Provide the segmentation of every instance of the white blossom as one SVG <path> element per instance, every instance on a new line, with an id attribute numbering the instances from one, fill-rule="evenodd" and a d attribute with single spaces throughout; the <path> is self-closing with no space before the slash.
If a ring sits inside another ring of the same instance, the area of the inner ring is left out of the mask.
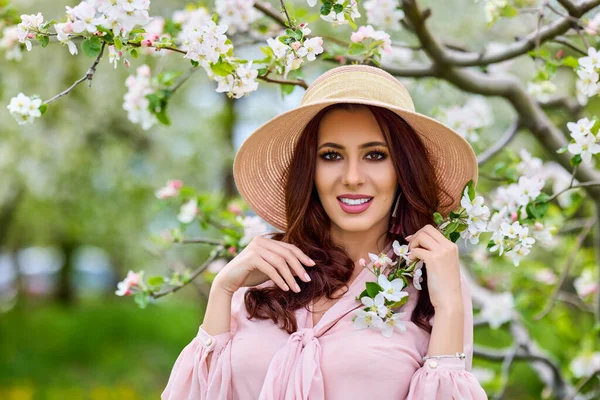
<path id="1" fill-rule="evenodd" d="M 371 327 L 381 329 L 383 326 L 383 322 L 382 318 L 378 316 L 375 312 L 371 311 L 366 311 L 359 309 L 354 311 L 355 315 L 353 319 L 353 325 L 355 329 L 363 329 Z"/>
<path id="2" fill-rule="evenodd" d="M 492 294 L 490 298 L 486 299 L 480 314 L 480 316 L 488 322 L 491 328 L 495 329 L 499 328 L 502 324 L 511 320 L 514 309 L 514 299 L 512 293 L 508 292 L 506 292 L 499 294 Z"/>
<path id="3" fill-rule="evenodd" d="M 402 290 L 404 287 L 404 282 L 401 278 L 397 278 L 390 282 L 384 274 L 380 274 L 378 277 L 378 283 L 383 290 L 382 293 L 384 297 L 390 301 L 397 302 L 408 295 L 408 293 Z"/>
<path id="4" fill-rule="evenodd" d="M 592 156 L 596 154 L 600 153 L 600 145 L 596 136 L 590 134 L 583 136 L 578 136 L 575 143 L 570 143 L 567 148 L 568 148 L 569 152 L 575 155 L 580 155 L 583 163 L 588 164 L 592 164 Z"/>
<path id="5" fill-rule="evenodd" d="M 364 2 L 364 6 L 367 16 L 367 23 L 383 28 L 385 30 L 393 30 L 397 31 L 402 29 L 401 21 L 404 19 L 405 15 L 403 10 L 399 8 L 399 0 L 368 0 Z"/>
<path id="6" fill-rule="evenodd" d="M 240 242 L 240 246 L 245 246 L 250 243 L 251 240 L 258 236 L 264 235 L 270 231 L 264 221 L 258 216 L 248 216 L 244 217 L 238 216 L 237 221 L 243 226 L 244 234 Z"/>
<path id="7" fill-rule="evenodd" d="M 405 322 L 401 320 L 407 312 L 396 312 L 390 317 L 386 318 L 381 329 L 383 336 L 387 338 L 391 337 L 395 329 L 396 329 L 403 333 L 407 330 Z"/>
<path id="8" fill-rule="evenodd" d="M 376 295 L 374 299 L 367 296 L 361 297 L 361 301 L 365 306 L 370 308 L 370 310 L 378 314 L 382 318 L 386 316 L 388 312 L 388 308 L 385 305 L 385 298 L 381 292 Z"/>
<path id="9" fill-rule="evenodd" d="M 22 58 L 22 53 L 21 46 L 19 40 L 19 32 L 20 28 L 16 25 L 12 25 L 4 28 L 0 40 L 0 49 L 5 50 L 5 59 L 10 60 L 20 61 Z"/>
<path id="10" fill-rule="evenodd" d="M 596 371 L 600 370 L 600 352 L 586 352 L 572 360 L 570 364 L 570 368 L 573 373 L 574 377 L 579 378 L 586 377 L 591 375 Z"/>
<path id="11" fill-rule="evenodd" d="M 596 279 L 594 279 L 591 269 L 585 269 L 581 274 L 581 275 L 574 280 L 574 286 L 578 295 L 581 299 L 585 299 L 588 296 L 598 291 L 598 283 Z"/>
<path id="12" fill-rule="evenodd" d="M 10 113 L 20 125 L 24 124 L 28 122 L 31 123 L 37 118 L 41 116 L 41 112 L 39 108 L 42 104 L 42 100 L 38 98 L 29 97 L 22 93 L 20 93 L 15 97 L 11 98 L 9 105 L 7 107 Z"/>
<path id="13" fill-rule="evenodd" d="M 239 32 L 245 32 L 249 30 L 251 24 L 261 15 L 254 7 L 255 0 L 215 0 L 215 10 L 220 18 L 220 22 L 231 27 L 230 32 L 232 35 Z"/>
<path id="14" fill-rule="evenodd" d="M 136 75 L 130 75 L 125 81 L 128 91 L 124 96 L 123 109 L 128 112 L 128 118 L 131 122 L 139 124 L 145 130 L 149 129 L 158 122 L 156 116 L 148 110 L 149 104 L 149 100 L 145 97 L 155 91 L 152 85 L 151 80 L 151 72 L 149 66 L 143 65 L 136 69 Z"/>
<path id="15" fill-rule="evenodd" d="M 40 13 L 33 15 L 21 15 L 21 23 L 17 24 L 18 29 L 17 33 L 18 39 L 20 43 L 25 43 L 27 50 L 31 52 L 32 46 L 30 39 L 35 38 L 35 31 L 39 30 L 40 25 L 44 22 L 44 16 Z"/>
<path id="16" fill-rule="evenodd" d="M 181 223 L 187 224 L 192 222 L 196 217 L 198 213 L 198 208 L 197 199 L 193 198 L 185 203 L 180 207 L 180 211 L 177 218 Z"/>

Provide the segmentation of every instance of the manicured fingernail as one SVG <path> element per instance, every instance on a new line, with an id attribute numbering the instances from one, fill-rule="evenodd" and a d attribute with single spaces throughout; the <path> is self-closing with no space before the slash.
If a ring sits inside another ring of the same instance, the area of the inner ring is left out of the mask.
<path id="1" fill-rule="evenodd" d="M 315 265 L 316 264 L 314 260 L 310 259 L 310 261 L 311 265 Z"/>
<path id="2" fill-rule="evenodd" d="M 284 289 L 285 291 L 289 291 L 290 290 L 288 285 L 286 284 L 284 284 Z"/>
<path id="3" fill-rule="evenodd" d="M 296 292 L 300 292 L 301 290 L 298 284 L 295 284 L 295 288 Z"/>
<path id="4" fill-rule="evenodd" d="M 305 280 L 310 281 L 311 281 L 311 279 L 309 275 L 307 274 L 309 273 L 305 273 L 304 276 Z"/>

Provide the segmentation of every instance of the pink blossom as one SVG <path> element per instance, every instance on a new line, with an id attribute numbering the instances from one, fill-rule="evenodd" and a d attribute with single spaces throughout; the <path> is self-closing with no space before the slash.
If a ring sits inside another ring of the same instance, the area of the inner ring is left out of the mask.
<path id="1" fill-rule="evenodd" d="M 134 273 L 131 269 L 127 275 L 125 279 L 121 282 L 119 282 L 117 286 L 119 288 L 114 292 L 119 296 L 128 296 L 132 294 L 132 289 L 140 286 L 140 284 L 142 281 L 142 273 Z"/>
<path id="2" fill-rule="evenodd" d="M 169 180 L 166 185 L 166 186 L 156 191 L 155 196 L 160 199 L 170 198 L 178 195 L 179 191 L 183 184 L 182 180 Z"/>
<path id="3" fill-rule="evenodd" d="M 230 206 L 229 204 L 228 210 L 233 213 L 239 216 L 240 215 L 242 214 L 242 210 L 239 206 L 235 204 L 231 204 Z"/>
<path id="4" fill-rule="evenodd" d="M 237 250 L 235 246 L 230 246 L 227 251 L 231 255 L 235 255 L 237 252 Z"/>
<path id="5" fill-rule="evenodd" d="M 297 41 L 291 44 L 291 48 L 295 51 L 296 51 L 301 47 L 301 43 Z"/>
<path id="6" fill-rule="evenodd" d="M 152 40 L 148 39 L 145 39 L 141 41 L 141 45 L 144 47 L 149 47 L 153 45 L 153 44 Z"/>

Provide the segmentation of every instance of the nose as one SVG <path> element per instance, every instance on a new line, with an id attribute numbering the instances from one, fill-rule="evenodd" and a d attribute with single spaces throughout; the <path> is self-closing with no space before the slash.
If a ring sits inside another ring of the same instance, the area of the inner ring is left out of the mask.
<path id="1" fill-rule="evenodd" d="M 342 184 L 349 187 L 358 186 L 364 183 L 364 176 L 358 160 L 353 159 L 349 158 L 347 163 L 345 163 L 342 178 Z"/>

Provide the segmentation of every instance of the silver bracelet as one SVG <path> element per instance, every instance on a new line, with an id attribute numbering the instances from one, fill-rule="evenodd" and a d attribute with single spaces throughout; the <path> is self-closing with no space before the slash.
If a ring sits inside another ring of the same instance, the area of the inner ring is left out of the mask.
<path id="1" fill-rule="evenodd" d="M 444 358 L 454 358 L 465 359 L 466 357 L 465 353 L 463 351 L 462 353 L 456 352 L 455 355 L 448 355 L 428 356 L 424 356 L 422 360 L 423 362 L 431 358 L 439 359 Z"/>

